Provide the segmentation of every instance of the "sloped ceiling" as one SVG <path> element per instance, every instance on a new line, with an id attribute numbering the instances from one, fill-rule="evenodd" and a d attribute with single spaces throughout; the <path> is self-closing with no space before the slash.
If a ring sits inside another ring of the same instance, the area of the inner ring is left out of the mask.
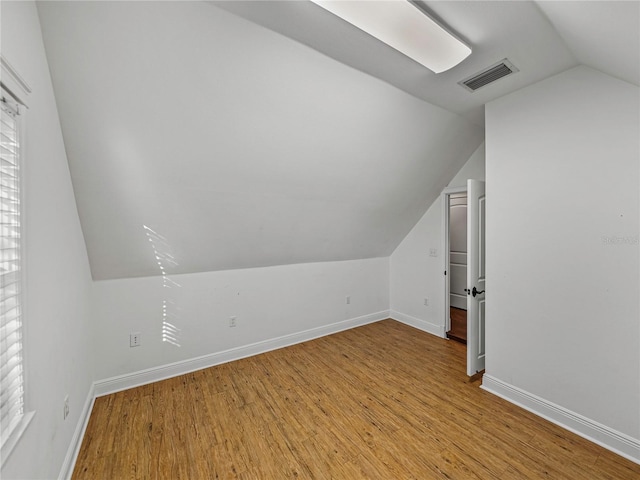
<path id="1" fill-rule="evenodd" d="M 482 141 L 482 129 L 453 113 L 420 100 L 296 42 L 204 2 L 42 2 L 38 7 L 80 216 L 94 279 L 106 279 L 299 263 L 388 256 Z"/>
<path id="2" fill-rule="evenodd" d="M 434 73 L 309 1 L 258 1 L 215 1 L 216 5 L 311 47 L 341 62 L 385 81 L 414 96 L 458 114 L 480 125 L 484 125 L 484 104 L 494 99 L 578 65 L 577 60 L 560 36 L 534 2 L 526 1 L 413 1 L 417 6 L 452 30 L 472 48 L 472 54 L 459 65 L 438 75 Z M 457 83 L 507 57 L 521 71 L 475 92 L 467 92 Z"/>
<path id="3" fill-rule="evenodd" d="M 640 85 L 640 4 L 639 0 L 629 1 L 537 1 L 538 6 L 545 14 L 581 64 L 591 67 L 636 85 Z"/>
<path id="4" fill-rule="evenodd" d="M 459 65 L 450 70 L 436 75 L 408 58 L 308 1 L 214 1 L 218 6 L 311 47 L 341 62 L 385 81 L 414 96 L 458 114 L 480 125 L 484 125 L 484 104 L 519 89 L 578 65 L 583 64 L 638 85 L 640 74 L 640 1 L 587 0 L 495 1 L 470 0 L 466 1 L 427 1 L 413 0 L 414 4 L 452 30 L 472 47 L 473 53 Z M 458 82 L 503 59 L 507 58 L 521 71 L 472 93 L 462 90 Z"/>
<path id="5" fill-rule="evenodd" d="M 473 47 L 473 54 L 452 70 L 436 75 L 308 1 L 122 2 L 39 2 L 38 7 L 80 216 L 94 279 L 104 279 L 373 257 L 389 255 L 483 139 L 484 103 L 582 63 L 634 84 L 640 84 L 640 2 L 588 1 L 415 1 Z M 505 57 L 521 71 L 472 93 L 456 83 Z"/>

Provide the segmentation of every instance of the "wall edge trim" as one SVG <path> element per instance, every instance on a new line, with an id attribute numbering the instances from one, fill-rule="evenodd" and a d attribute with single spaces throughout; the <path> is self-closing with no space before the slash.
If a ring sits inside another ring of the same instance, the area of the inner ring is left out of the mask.
<path id="1" fill-rule="evenodd" d="M 522 408 L 611 451 L 635 463 L 640 464 L 640 439 L 636 439 L 597 422 L 556 404 L 489 375 L 485 374 L 480 388 Z"/>
<path id="2" fill-rule="evenodd" d="M 61 480 L 67 480 L 71 478 L 80 449 L 85 433 L 93 406 L 95 401 L 95 383 L 92 383 L 90 387 L 79 419 L 69 446 L 58 477 Z"/>
<path id="3" fill-rule="evenodd" d="M 197 357 L 105 379 L 94 382 L 95 396 L 98 397 L 192 372 L 224 363 L 241 359 L 329 335 L 335 333 L 389 318 L 389 310 L 377 312 L 294 333 L 281 336 Z"/>
<path id="4" fill-rule="evenodd" d="M 395 320 L 431 334 L 442 338 L 446 338 L 445 331 L 445 327 L 442 325 L 437 325 L 427 321 L 393 310 L 390 310 L 390 317 Z"/>

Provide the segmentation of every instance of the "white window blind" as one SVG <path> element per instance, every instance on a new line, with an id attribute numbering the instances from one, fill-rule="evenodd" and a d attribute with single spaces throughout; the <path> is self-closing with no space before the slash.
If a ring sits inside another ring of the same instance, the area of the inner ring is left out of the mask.
<path id="1" fill-rule="evenodd" d="M 0 434 L 3 447 L 23 418 L 24 412 L 24 398 L 22 352 L 21 260 L 20 151 L 18 126 L 18 108 L 10 99 L 3 97 L 0 103 L 1 112 L 0 125 Z"/>

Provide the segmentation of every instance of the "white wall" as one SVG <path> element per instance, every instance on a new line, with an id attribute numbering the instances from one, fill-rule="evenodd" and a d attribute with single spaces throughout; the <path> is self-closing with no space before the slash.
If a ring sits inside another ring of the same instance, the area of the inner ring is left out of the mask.
<path id="1" fill-rule="evenodd" d="M 1 53 L 32 88 L 28 103 L 24 177 L 26 196 L 25 202 L 27 278 L 25 320 L 25 335 L 27 386 L 27 409 L 36 411 L 35 417 L 3 468 L 0 476 L 4 479 L 21 478 L 57 478 L 63 463 L 93 379 L 93 355 L 91 342 L 90 299 L 91 280 L 85 246 L 79 223 L 56 106 L 43 45 L 37 11 L 33 2 L 1 2 Z M 70 415 L 63 421 L 63 401 L 67 393 L 70 399 Z"/>
<path id="2" fill-rule="evenodd" d="M 442 209 L 440 196 L 438 198 L 395 250 L 390 258 L 390 305 L 392 317 L 403 321 L 440 336 L 444 336 L 444 289 L 442 249 Z M 447 186 L 465 186 L 467 179 L 484 180 L 485 144 L 483 142 Z M 437 256 L 429 256 L 432 248 L 437 249 Z M 424 297 L 429 298 L 429 306 L 424 305 Z"/>
<path id="3" fill-rule="evenodd" d="M 482 141 L 482 129 L 457 115 L 418 99 L 301 44 L 205 2 L 39 2 L 39 11 L 94 280 L 156 275 L 158 270 L 145 235 L 145 225 L 164 235 L 177 261 L 166 269 L 173 274 L 367 258 L 387 257 L 421 216 L 425 208 Z"/>
<path id="4" fill-rule="evenodd" d="M 487 290 L 486 375 L 627 436 L 640 440 L 640 347 L 639 296 L 639 192 L 640 125 L 639 88 L 585 67 L 577 67 L 486 105 L 487 262 Z"/>
<path id="5" fill-rule="evenodd" d="M 389 305 L 388 258 L 375 259 L 291 265 L 171 276 L 165 288 L 162 278 L 156 277 L 98 281 L 94 284 L 96 315 L 96 335 L 94 347 L 98 362 L 96 379 L 102 380 L 190 360 L 205 355 L 219 354 L 230 349 L 240 349 L 249 345 L 315 329 L 321 329 L 344 320 L 343 329 L 357 322 L 387 318 Z M 163 341 L 162 329 L 165 319 L 180 330 L 173 337 L 173 342 Z M 140 347 L 129 348 L 129 332 L 142 332 L 142 343 Z M 236 316 L 237 327 L 229 327 L 230 316 Z M 163 307 L 167 304 L 167 316 L 163 317 Z M 351 296 L 351 303 L 347 305 L 345 296 Z"/>

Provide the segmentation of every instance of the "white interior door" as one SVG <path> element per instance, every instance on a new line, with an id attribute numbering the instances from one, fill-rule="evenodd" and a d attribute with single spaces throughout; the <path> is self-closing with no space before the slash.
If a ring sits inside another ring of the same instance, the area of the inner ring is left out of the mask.
<path id="1" fill-rule="evenodd" d="M 467 223 L 468 262 L 467 271 L 467 373 L 470 376 L 485 369 L 485 233 L 485 182 L 476 180 L 467 180 L 468 200 Z"/>

